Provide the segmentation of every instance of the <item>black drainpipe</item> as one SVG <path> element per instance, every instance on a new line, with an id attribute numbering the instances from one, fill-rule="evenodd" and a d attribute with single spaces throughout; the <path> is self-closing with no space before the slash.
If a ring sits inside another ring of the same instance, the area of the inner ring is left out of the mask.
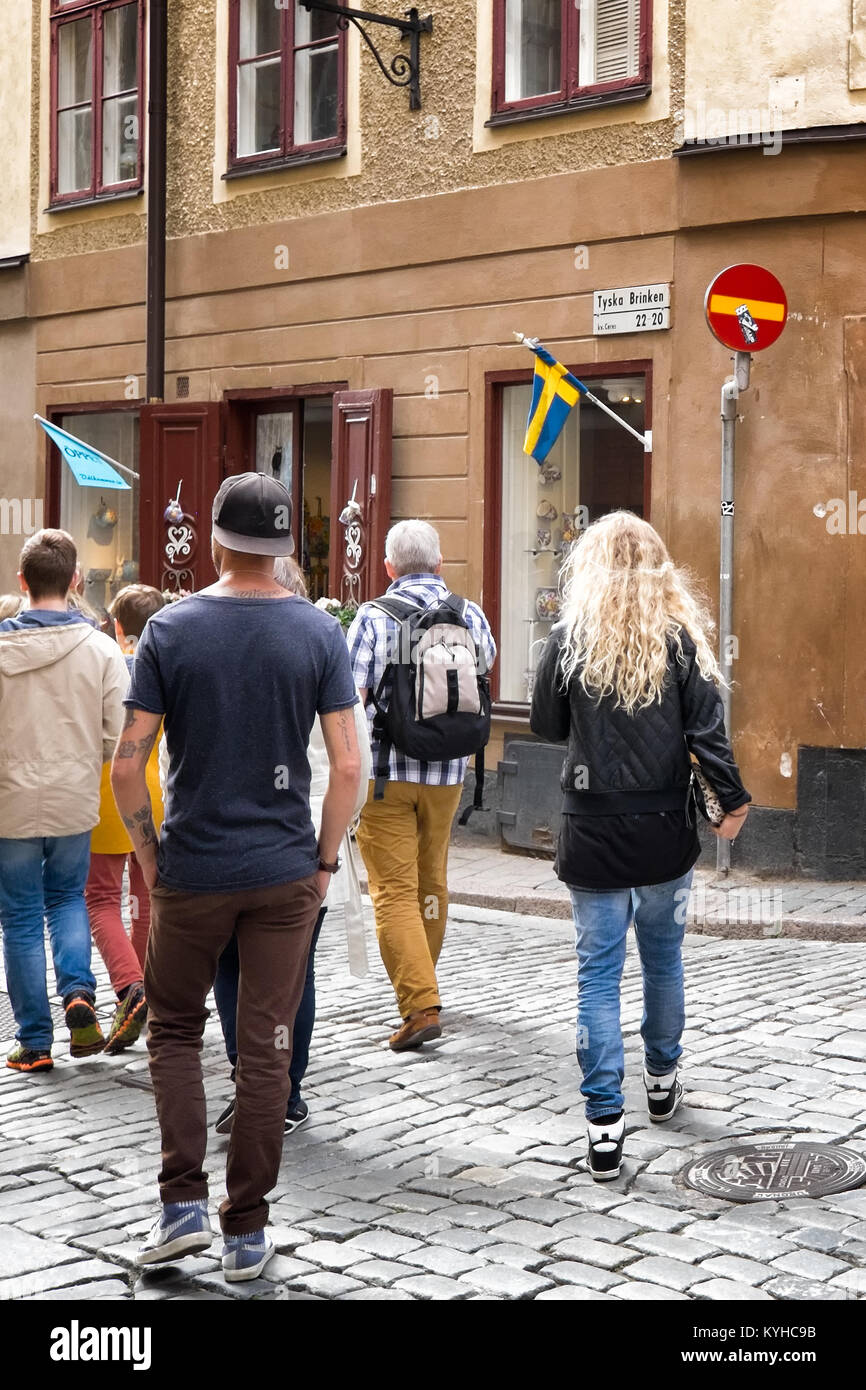
<path id="1" fill-rule="evenodd" d="M 147 367 L 146 395 L 149 402 L 164 401 L 165 379 L 165 278 L 166 256 L 166 136 L 167 114 L 167 0 L 152 0 L 149 9 L 149 55 L 147 239 L 146 335 Z"/>

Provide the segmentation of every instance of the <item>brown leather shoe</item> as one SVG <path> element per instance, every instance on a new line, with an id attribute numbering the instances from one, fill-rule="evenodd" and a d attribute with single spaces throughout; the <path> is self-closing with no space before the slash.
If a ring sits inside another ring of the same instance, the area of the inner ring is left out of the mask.
<path id="1" fill-rule="evenodd" d="M 439 1020 L 439 1012 L 435 1007 L 429 1009 L 413 1012 L 398 1031 L 389 1038 L 389 1046 L 394 1052 L 418 1048 L 424 1043 L 441 1036 L 442 1030 Z"/>

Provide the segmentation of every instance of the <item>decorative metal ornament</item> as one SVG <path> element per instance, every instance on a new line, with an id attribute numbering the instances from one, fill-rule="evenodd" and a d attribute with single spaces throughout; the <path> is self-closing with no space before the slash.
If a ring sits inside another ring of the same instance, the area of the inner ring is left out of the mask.
<path id="1" fill-rule="evenodd" d="M 403 19 L 332 3 L 328 0 L 299 0 L 305 9 L 337 15 L 337 27 L 345 32 L 351 23 L 358 31 L 385 77 L 392 85 L 409 89 L 409 110 L 419 110 L 421 106 L 420 83 L 420 34 L 433 32 L 433 17 L 420 18 L 418 9 L 413 7 L 406 11 Z M 397 54 L 387 66 L 366 28 L 369 23 L 398 29 L 401 41 L 408 39 L 410 43 L 410 54 Z"/>
<path id="2" fill-rule="evenodd" d="M 859 1187 L 866 1181 L 866 1157 L 842 1146 L 802 1141 L 759 1143 L 729 1148 L 712 1153 L 692 1162 L 681 1171 L 680 1178 L 687 1185 L 707 1195 L 736 1202 L 747 1202 L 824 1196 Z"/>
<path id="3" fill-rule="evenodd" d="M 169 526 L 167 530 L 168 538 L 165 547 L 165 554 L 169 564 L 174 565 L 176 558 L 187 558 L 191 553 L 192 545 L 194 541 L 194 534 L 190 526 L 184 525 L 179 526 Z"/>
<path id="4" fill-rule="evenodd" d="M 170 500 L 164 511 L 164 520 L 171 525 L 178 525 L 183 519 L 184 515 L 182 507 L 180 505 L 180 498 L 183 480 L 181 479 L 178 484 L 176 497 Z"/>
<path id="5" fill-rule="evenodd" d="M 108 506 L 104 498 L 101 498 L 99 506 L 94 514 L 93 519 L 96 524 L 102 529 L 111 530 L 117 525 L 118 517 L 116 510 Z"/>

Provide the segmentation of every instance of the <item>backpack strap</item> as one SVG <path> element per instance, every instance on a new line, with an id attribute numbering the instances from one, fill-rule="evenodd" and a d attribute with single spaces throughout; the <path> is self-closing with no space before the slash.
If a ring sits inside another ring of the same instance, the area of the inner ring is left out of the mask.
<path id="1" fill-rule="evenodd" d="M 480 748 L 475 755 L 474 769 L 475 773 L 475 789 L 473 801 L 465 807 L 458 820 L 460 827 L 468 824 L 471 814 L 476 810 L 483 810 L 483 792 L 485 773 L 484 748 Z"/>
<path id="2" fill-rule="evenodd" d="M 386 595 L 373 600 L 369 600 L 367 606 L 377 608 L 396 620 L 402 622 L 416 613 L 425 611 L 421 605 L 392 596 Z"/>

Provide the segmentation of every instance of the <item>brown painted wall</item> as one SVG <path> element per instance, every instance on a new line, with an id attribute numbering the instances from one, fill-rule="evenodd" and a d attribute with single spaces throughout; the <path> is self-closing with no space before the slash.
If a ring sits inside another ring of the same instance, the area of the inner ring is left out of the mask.
<path id="1" fill-rule="evenodd" d="M 863 613 L 866 537 L 831 536 L 813 508 L 859 485 L 866 497 L 862 436 L 866 386 L 866 287 L 863 280 L 864 155 L 855 146 L 830 150 L 788 150 L 770 163 L 757 151 L 562 175 L 526 185 L 504 185 L 334 213 L 304 220 L 175 239 L 169 244 L 168 400 L 178 372 L 190 375 L 190 400 L 218 400 L 227 389 L 345 380 L 351 388 L 392 387 L 395 393 L 393 516 L 428 515 L 441 527 L 449 581 L 472 596 L 481 596 L 484 531 L 484 376 L 488 371 L 526 367 L 531 359 L 510 337 L 515 327 L 538 336 L 574 365 L 652 357 L 654 382 L 652 517 L 679 559 L 691 564 L 714 596 L 718 585 L 719 393 L 730 359 L 703 324 L 703 293 L 712 274 L 733 261 L 755 259 L 772 268 L 787 287 L 792 319 L 780 344 L 755 360 L 752 389 L 741 401 L 737 470 L 735 741 L 749 787 L 762 805 L 794 806 L 797 744 L 866 744 L 861 692 L 866 665 Z M 38 319 L 38 408 L 62 402 L 119 399 L 144 369 L 143 254 L 137 247 L 41 262 L 33 267 L 33 306 Z M 654 281 L 673 282 L 673 328 L 668 332 L 595 339 L 592 334 L 592 289 Z M 274 247 L 291 244 L 290 270 L 276 270 Z M 588 267 L 575 269 L 575 245 L 588 246 Z"/>

